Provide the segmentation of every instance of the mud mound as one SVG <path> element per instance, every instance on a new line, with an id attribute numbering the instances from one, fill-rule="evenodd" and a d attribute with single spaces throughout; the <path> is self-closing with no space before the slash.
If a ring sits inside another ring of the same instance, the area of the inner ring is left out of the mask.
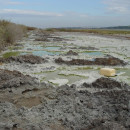
<path id="1" fill-rule="evenodd" d="M 97 65 L 112 66 L 121 65 L 125 65 L 127 64 L 123 61 L 117 58 L 113 57 L 110 57 L 106 58 L 95 58 L 94 60 L 90 61 L 91 60 L 77 59 L 73 59 L 70 61 L 66 61 L 61 58 L 55 59 L 55 62 L 59 64 L 75 65 Z"/>
<path id="2" fill-rule="evenodd" d="M 47 39 L 49 38 L 43 37 L 39 38 L 36 38 L 35 41 L 41 41 L 48 42 L 51 41 Z"/>
<path id="3" fill-rule="evenodd" d="M 0 123 L 0 129 L 8 128 L 12 128 L 16 127 L 16 128 L 40 130 L 44 129 L 55 130 L 53 129 L 66 130 L 112 130 L 110 129 L 119 130 L 129 130 L 130 128 L 129 107 L 130 93 L 124 85 L 108 78 L 102 78 L 89 85 L 93 85 L 93 87 L 100 86 L 105 86 L 106 89 L 106 91 L 100 91 L 93 93 L 88 92 L 87 90 L 77 91 L 75 84 L 71 86 L 66 85 L 56 88 L 52 88 L 42 94 L 37 93 L 36 96 L 40 96 L 41 104 L 37 106 L 33 106 L 33 107 L 29 109 L 25 107 L 17 108 L 13 104 L 6 102 L 0 103 L 0 116 L 1 114 Z M 109 87 L 111 88 L 118 87 L 118 84 L 120 89 L 115 90 L 111 89 L 107 89 L 104 82 L 110 83 Z M 36 92 L 31 95 L 35 95 L 37 91 L 33 91 Z M 44 86 L 45 89 L 45 83 Z"/>
<path id="4" fill-rule="evenodd" d="M 0 59 L 0 61 L 5 62 L 12 62 L 13 61 L 23 63 L 37 64 L 38 64 L 46 62 L 46 60 L 45 59 L 38 56 L 30 55 L 23 55 L 19 56 L 15 56 L 17 57 L 13 56 L 5 59 L 4 58 Z"/>
<path id="5" fill-rule="evenodd" d="M 99 78 L 101 79 L 97 79 L 94 83 L 92 83 L 93 86 L 99 88 L 97 87 L 102 88 L 109 88 L 107 89 L 116 88 L 122 88 L 122 86 L 125 87 L 125 86 L 121 84 L 123 83 L 120 83 L 112 79 L 106 78 Z"/>
<path id="6" fill-rule="evenodd" d="M 121 90 L 126 89 L 127 89 L 127 87 L 128 85 L 121 82 L 119 82 L 115 80 L 110 78 L 105 78 L 103 77 L 96 80 L 96 81 L 91 84 L 84 83 L 83 86 L 87 88 L 99 88 L 104 89 L 104 88 L 109 90 L 110 89 L 123 89 Z"/>
<path id="7" fill-rule="evenodd" d="M 17 71 L 12 71 L 0 69 L 0 89 L 8 88 L 17 87 L 21 87 L 19 86 L 30 84 L 28 85 L 33 85 L 37 82 L 35 82 L 35 78 L 33 78 L 27 75 L 23 75 L 23 74 Z"/>
<path id="8" fill-rule="evenodd" d="M 93 47 L 89 46 L 87 47 L 79 47 L 79 49 L 88 50 L 98 50 L 100 49 Z"/>
<path id="9" fill-rule="evenodd" d="M 70 50 L 65 54 L 68 55 L 77 55 L 79 54 L 71 50 Z"/>

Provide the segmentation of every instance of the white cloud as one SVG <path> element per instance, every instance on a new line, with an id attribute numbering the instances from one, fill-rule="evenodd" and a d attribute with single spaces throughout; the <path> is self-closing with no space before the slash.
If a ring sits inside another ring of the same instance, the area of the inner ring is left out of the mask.
<path id="1" fill-rule="evenodd" d="M 108 5 L 107 6 L 107 10 L 111 12 L 119 13 L 123 13 L 128 14 L 130 13 L 130 0 L 103 0 L 104 4 Z"/>
<path id="2" fill-rule="evenodd" d="M 21 5 L 25 3 L 22 2 L 14 1 L 10 0 L 0 0 L 0 5 Z"/>
<path id="3" fill-rule="evenodd" d="M 59 13 L 46 12 L 42 12 L 31 10 L 25 10 L 11 9 L 2 9 L 1 11 L 0 9 L 0 13 L 3 14 L 12 14 L 25 15 L 30 15 L 43 16 L 56 16 L 59 17 L 64 15 Z"/>
<path id="4" fill-rule="evenodd" d="M 12 5 L 21 5 L 25 3 L 20 2 L 10 1 L 8 2 L 7 3 L 7 4 Z"/>

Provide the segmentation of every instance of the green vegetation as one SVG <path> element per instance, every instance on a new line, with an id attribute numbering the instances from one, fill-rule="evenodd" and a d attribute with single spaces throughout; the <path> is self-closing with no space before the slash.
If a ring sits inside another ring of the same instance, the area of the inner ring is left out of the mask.
<path id="1" fill-rule="evenodd" d="M 4 56 L 2 57 L 7 58 L 12 56 L 16 56 L 20 54 L 20 52 L 8 52 L 2 55 Z"/>
<path id="2" fill-rule="evenodd" d="M 80 32 L 91 33 L 105 35 L 105 34 L 109 35 L 120 34 L 130 34 L 130 31 L 120 30 L 112 30 L 108 29 L 110 30 L 106 29 L 73 29 L 59 28 L 48 28 L 50 29 L 46 29 L 46 31 L 55 32 L 57 31 L 58 33 L 58 31 L 63 32 Z"/>
<path id="3" fill-rule="evenodd" d="M 93 69 L 93 67 L 87 66 L 85 67 L 78 67 L 73 70 L 88 70 Z"/>
<path id="4" fill-rule="evenodd" d="M 13 44 L 18 40 L 20 40 L 22 37 L 27 35 L 27 31 L 33 30 L 36 28 L 32 27 L 28 27 L 23 25 L 16 24 L 9 21 L 4 20 L 0 20 L 0 50 L 4 49 L 5 47 Z"/>
<path id="5" fill-rule="evenodd" d="M 126 30 L 130 29 L 130 26 L 117 26 L 113 27 L 106 27 L 102 29 L 128 29 Z"/>
<path id="6" fill-rule="evenodd" d="M 18 50 L 23 48 L 24 47 L 14 46 L 10 46 L 7 48 L 11 51 L 14 50 Z"/>

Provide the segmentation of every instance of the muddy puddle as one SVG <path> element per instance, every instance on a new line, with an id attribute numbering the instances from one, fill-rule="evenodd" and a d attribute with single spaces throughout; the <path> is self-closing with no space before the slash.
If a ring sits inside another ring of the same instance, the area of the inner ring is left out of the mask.
<path id="1" fill-rule="evenodd" d="M 61 53 L 57 52 L 53 52 L 43 51 L 33 51 L 32 54 L 38 56 L 51 55 L 59 55 Z"/>
<path id="2" fill-rule="evenodd" d="M 64 70 L 57 70 L 48 72 L 50 71 L 46 72 L 35 73 L 35 75 L 37 75 L 41 76 L 41 82 L 45 81 L 53 84 L 54 83 L 50 82 L 50 80 L 54 80 L 63 79 L 68 80 L 67 84 L 75 84 L 75 82 L 85 79 L 88 79 L 88 76 L 83 73 L 79 71 L 79 73 L 75 73 L 75 71 L 71 72 L 67 70 L 62 71 Z"/>

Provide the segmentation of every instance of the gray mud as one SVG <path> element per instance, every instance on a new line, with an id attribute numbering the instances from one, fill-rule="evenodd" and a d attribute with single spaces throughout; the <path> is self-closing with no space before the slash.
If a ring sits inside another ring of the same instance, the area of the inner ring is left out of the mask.
<path id="1" fill-rule="evenodd" d="M 35 78 L 32 77 L 27 75 L 24 75 L 18 71 L 12 71 L 0 69 L 0 89 L 10 88 L 14 87 L 15 88 L 19 87 L 23 85 L 35 85 L 36 81 L 35 83 Z"/>
<path id="2" fill-rule="evenodd" d="M 68 55 L 77 55 L 79 54 L 71 50 L 70 50 L 65 54 Z"/>
<path id="3" fill-rule="evenodd" d="M 75 65 L 100 65 L 109 66 L 113 66 L 122 65 L 123 66 L 127 64 L 124 62 L 124 61 L 114 57 L 102 58 L 96 58 L 92 60 L 89 60 L 85 59 L 87 60 L 83 59 L 73 59 L 70 61 L 66 61 L 59 57 L 58 59 L 55 59 L 55 62 L 59 64 Z"/>
<path id="4" fill-rule="evenodd" d="M 8 54 L 9 49 L 1 54 L 0 63 L 0 130 L 130 130 L 130 85 L 125 83 L 129 78 L 129 61 L 129 41 L 121 39 L 112 39 L 96 36 L 88 36 L 81 34 L 61 33 L 61 36 L 54 34 L 50 34 L 37 31 L 35 32 L 30 32 L 29 38 L 26 38 L 21 42 L 17 44 L 23 47 L 20 48 L 15 45 L 15 51 L 18 51 L 19 55 L 14 57 L 2 58 L 3 54 Z M 101 76 L 98 72 L 100 68 L 105 66 L 110 66 L 121 73 L 125 71 L 127 74 L 118 75 L 115 77 L 108 78 Z M 71 80 L 76 83 L 66 84 L 62 86 L 49 83 L 48 81 L 67 81 Z M 31 56 L 26 54 L 31 53 Z M 120 82 L 121 79 L 124 82 Z"/>
<path id="5" fill-rule="evenodd" d="M 0 92 L 0 129 L 3 130 L 7 129 L 34 130 L 82 130 L 113 130 L 111 129 L 118 130 L 129 130 L 130 128 L 129 108 L 130 92 L 129 93 L 130 86 L 127 85 L 108 78 L 101 78 L 90 84 L 84 83 L 81 90 L 77 90 L 77 87 L 74 85 L 69 86 L 65 85 L 57 88 L 47 84 L 40 84 L 40 88 L 31 86 L 29 90 L 27 86 L 24 92 L 22 89 L 21 93 L 18 91 L 13 92 L 13 85 L 10 89 L 10 92 L 5 86 Z M 93 92 L 88 91 L 86 88 L 97 89 L 97 91 Z M 4 72 L 8 74 L 8 70 Z M 23 87 L 21 84 L 19 87 Z M 17 77 L 17 73 L 15 76 Z M 15 83 L 14 86 L 15 89 Z"/>
<path id="6" fill-rule="evenodd" d="M 14 62 L 25 63 L 36 64 L 40 64 L 45 62 L 47 61 L 43 58 L 39 56 L 29 55 L 22 55 L 20 56 L 14 56 L 7 58 L 0 58 L 0 62 L 7 63 Z"/>
<path id="7" fill-rule="evenodd" d="M 55 36 L 50 33 L 39 31 L 36 33 L 34 34 L 38 37 L 35 38 L 35 41 L 41 41 L 44 42 L 42 41 L 47 42 L 53 41 L 54 42 L 66 40 L 64 38 L 58 37 Z"/>

